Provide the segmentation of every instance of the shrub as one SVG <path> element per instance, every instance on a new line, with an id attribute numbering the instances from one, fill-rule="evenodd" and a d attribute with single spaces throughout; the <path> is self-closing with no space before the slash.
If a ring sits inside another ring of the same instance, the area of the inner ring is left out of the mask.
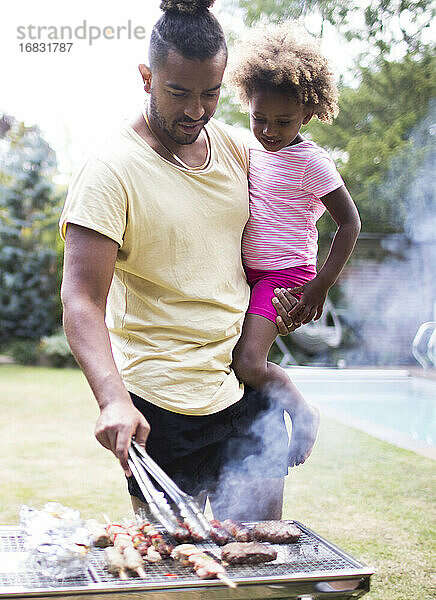
<path id="1" fill-rule="evenodd" d="M 39 340 L 31 339 L 15 339 L 10 341 L 4 346 L 4 353 L 13 358 L 14 362 L 24 365 L 32 365 L 37 362 L 39 351 L 38 352 Z"/>
<path id="2" fill-rule="evenodd" d="M 52 365 L 56 367 L 60 367 L 77 366 L 64 332 L 62 328 L 59 328 L 53 335 L 41 338 L 40 351 L 43 356 L 47 357 Z"/>
<path id="3" fill-rule="evenodd" d="M 0 120 L 4 127 L 0 131 L 0 300 L 0 343 L 8 345 L 12 339 L 27 340 L 34 339 L 36 343 L 42 336 L 51 334 L 59 324 L 59 305 L 57 283 L 57 270 L 58 262 L 54 245 L 59 209 L 59 198 L 52 180 L 56 170 L 56 157 L 54 151 L 43 138 L 37 126 L 28 127 L 12 118 Z"/>

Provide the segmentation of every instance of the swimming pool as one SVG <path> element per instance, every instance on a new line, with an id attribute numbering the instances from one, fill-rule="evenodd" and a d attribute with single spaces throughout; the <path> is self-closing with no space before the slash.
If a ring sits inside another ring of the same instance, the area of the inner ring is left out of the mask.
<path id="1" fill-rule="evenodd" d="M 291 367 L 287 369 L 291 378 L 308 401 L 318 406 L 323 413 L 351 426 L 358 428 L 398 446 L 413 450 L 436 459 L 436 381 L 417 377 L 411 377 L 406 370 L 390 370 L 328 369 L 305 367 Z"/>

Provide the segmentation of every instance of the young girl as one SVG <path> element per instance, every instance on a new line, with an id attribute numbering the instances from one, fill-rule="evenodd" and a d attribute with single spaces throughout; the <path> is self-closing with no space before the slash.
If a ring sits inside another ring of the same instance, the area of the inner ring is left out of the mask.
<path id="1" fill-rule="evenodd" d="M 319 421 L 318 412 L 306 402 L 283 370 L 278 366 L 267 361 L 268 352 L 277 335 L 275 303 L 277 295 L 286 303 L 285 292 L 291 292 L 297 300 L 294 306 L 287 304 L 293 323 L 289 331 L 320 318 L 329 288 L 335 283 L 354 247 L 360 228 L 358 212 L 332 160 L 324 150 L 300 134 L 300 128 L 314 117 L 327 122 L 337 114 L 337 92 L 328 63 L 313 40 L 305 31 L 289 22 L 252 31 L 246 43 L 238 47 L 238 58 L 230 72 L 230 83 L 236 87 L 242 102 L 249 107 L 251 129 L 261 146 L 250 149 L 249 187 L 250 191 L 250 217 L 243 235 L 242 254 L 248 282 L 251 288 L 251 297 L 241 337 L 235 349 L 233 366 L 239 379 L 256 389 L 279 399 L 292 420 L 292 433 L 289 451 L 289 466 L 301 464 L 310 455 L 316 438 Z M 316 267 L 318 234 L 315 223 L 327 208 L 338 227 L 326 261 L 317 274 Z"/>

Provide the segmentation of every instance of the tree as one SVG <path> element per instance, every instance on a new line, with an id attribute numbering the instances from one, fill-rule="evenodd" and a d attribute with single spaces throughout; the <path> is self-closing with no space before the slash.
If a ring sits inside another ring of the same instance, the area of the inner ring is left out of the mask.
<path id="1" fill-rule="evenodd" d="M 50 179 L 56 167 L 56 156 L 36 126 L 26 127 L 12 117 L 3 115 L 0 121 L 0 153 L 2 160 L 2 170 L 0 174 L 0 344 L 16 339 L 37 339 L 52 332 L 57 324 L 56 297 L 56 252 L 49 244 L 53 238 L 53 224 L 56 219 L 56 208 L 59 202 Z"/>
<path id="2" fill-rule="evenodd" d="M 314 140 L 331 152 L 361 213 L 364 231 L 403 232 L 405 220 L 404 195 L 396 185 L 396 195 L 387 192 L 385 182 L 397 157 L 412 153 L 417 156 L 412 131 L 428 114 L 432 100 L 436 97 L 436 57 L 428 51 L 418 58 L 411 54 L 406 55 L 400 62 L 384 62 L 378 70 L 362 69 L 362 82 L 357 89 L 346 88 L 341 91 L 339 115 L 333 125 L 326 125 L 316 121 L 311 122 L 307 131 Z M 410 169 L 403 170 L 404 186 L 415 170 L 410 162 Z M 429 146 L 421 146 L 419 154 L 422 160 L 428 151 Z"/>
<path id="3" fill-rule="evenodd" d="M 355 10 L 351 4 L 345 0 L 306 0 L 304 3 L 299 0 L 227 0 L 224 5 L 228 11 L 237 7 L 241 10 L 243 19 L 245 23 L 249 27 L 261 21 L 266 22 L 278 22 L 286 18 L 303 19 L 310 15 L 317 14 L 320 18 L 321 25 L 320 30 L 317 34 L 322 34 L 323 25 L 325 20 L 334 25 L 346 23 L 349 16 Z"/>
<path id="4" fill-rule="evenodd" d="M 422 52 L 428 45 L 425 36 L 436 14 L 436 8 L 433 0 L 374 0 L 364 3 L 356 1 L 350 2 L 344 0 L 265 0 L 227 0 L 225 5 L 227 10 L 240 8 L 245 25 L 250 26 L 260 21 L 275 22 L 288 18 L 302 19 L 307 23 L 307 17 L 319 16 L 319 31 L 311 31 L 316 35 L 322 35 L 326 21 L 330 24 L 348 41 L 355 39 L 366 42 L 365 56 L 388 59 L 401 46 L 402 54 Z M 362 63 L 365 57 L 361 55 L 358 62 Z"/>
<path id="5" fill-rule="evenodd" d="M 287 17 L 305 17 L 315 12 L 319 15 L 322 23 L 326 21 L 333 25 L 348 39 L 355 37 L 368 40 L 368 52 L 366 58 L 358 57 L 354 75 L 359 87 L 341 87 L 340 92 L 340 115 L 331 126 L 312 120 L 304 130 L 308 136 L 331 152 L 362 215 L 363 231 L 403 232 L 405 210 L 400 197 L 394 202 L 383 186 L 393 160 L 398 153 L 406 152 L 412 143 L 411 131 L 427 114 L 431 100 L 436 96 L 436 62 L 433 45 L 425 44 L 423 33 L 435 12 L 434 4 L 427 0 L 417 1 L 369 2 L 364 7 L 359 3 L 344 3 L 340 0 L 308 0 L 304 3 L 294 0 L 228 0 L 227 6 L 237 6 L 246 24 L 250 25 L 260 21 L 278 21 Z M 249 123 L 245 115 L 241 115 L 239 107 L 228 91 L 220 105 L 218 116 L 230 123 Z M 336 226 L 326 214 L 319 222 L 320 236 L 328 235 Z M 362 31 L 355 31 L 354 20 L 363 22 Z M 395 51 L 402 56 L 396 60 L 388 60 Z M 368 56 L 377 57 L 368 66 Z"/>

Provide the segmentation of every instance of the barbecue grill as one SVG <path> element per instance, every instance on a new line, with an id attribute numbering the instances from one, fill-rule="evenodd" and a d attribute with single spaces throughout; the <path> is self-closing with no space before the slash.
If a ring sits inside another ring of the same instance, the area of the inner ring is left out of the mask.
<path id="1" fill-rule="evenodd" d="M 239 600 L 294 599 L 305 600 L 361 598 L 370 588 L 370 576 L 375 572 L 303 525 L 295 522 L 303 533 L 297 543 L 273 545 L 278 553 L 277 559 L 267 564 L 255 565 L 236 565 L 226 567 L 228 576 L 238 584 L 237 589 L 230 589 L 217 580 L 201 580 L 187 568 L 171 560 L 145 565 L 147 579 L 130 578 L 124 582 L 106 572 L 103 550 L 93 548 L 89 567 L 83 576 L 58 580 L 45 577 L 29 569 L 21 530 L 16 527 L 0 526 L 0 598 L 41 599 L 62 598 L 66 600 L 131 600 Z M 196 544 L 220 558 L 220 548 L 211 542 Z"/>

